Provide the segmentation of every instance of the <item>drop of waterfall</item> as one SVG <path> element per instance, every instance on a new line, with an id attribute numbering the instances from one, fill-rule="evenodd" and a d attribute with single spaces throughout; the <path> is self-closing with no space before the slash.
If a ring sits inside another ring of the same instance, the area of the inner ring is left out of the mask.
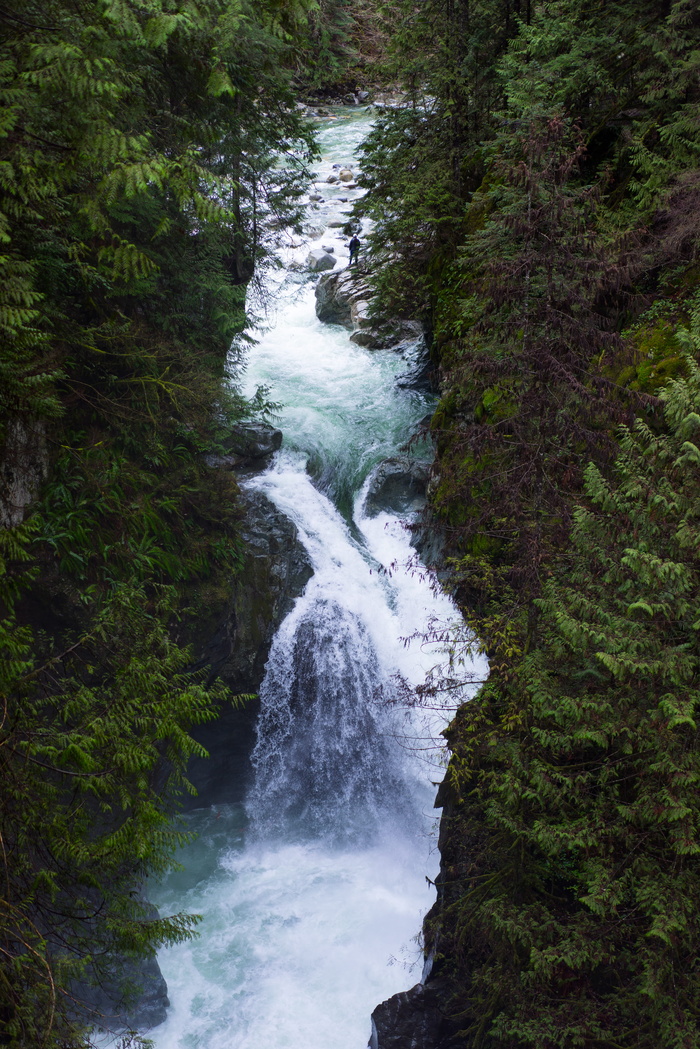
<path id="1" fill-rule="evenodd" d="M 330 842 L 346 844 L 374 839 L 381 825 L 391 818 L 409 821 L 410 791 L 402 765 L 403 754 L 396 746 L 387 695 L 393 684 L 383 679 L 380 663 L 368 630 L 358 615 L 341 606 L 336 600 L 315 596 L 299 603 L 275 638 L 261 695 L 258 741 L 253 754 L 255 777 L 247 805 L 254 829 L 267 837 L 323 838 Z"/>
<path id="2" fill-rule="evenodd" d="M 435 660 L 434 647 L 419 641 L 431 618 L 454 615 L 447 597 L 434 593 L 425 577 L 404 567 L 412 552 L 402 521 L 384 513 L 363 517 L 361 490 L 369 471 L 406 441 L 428 408 L 424 398 L 396 386 L 394 379 L 406 364 L 389 351 L 367 351 L 350 343 L 345 329 L 321 324 L 315 317 L 313 287 L 296 281 L 312 240 L 287 252 L 295 282 L 281 283 L 278 319 L 250 354 L 248 386 L 268 385 L 272 399 L 283 403 L 279 421 L 285 444 L 269 471 L 250 482 L 294 521 L 315 573 L 274 640 L 263 685 L 257 743 L 252 756 L 254 778 L 245 805 L 218 806 L 187 815 L 199 838 L 181 853 L 182 869 L 166 878 L 150 895 L 165 914 L 185 910 L 203 915 L 199 939 L 164 951 L 159 957 L 173 1005 L 167 1022 L 149 1034 L 161 1049 L 364 1049 L 370 1032 L 370 1014 L 377 1003 L 420 979 L 422 953 L 415 939 L 434 894 L 425 877 L 436 873 L 432 780 L 441 776 L 436 739 L 447 718 L 441 712 L 402 710 L 397 700 L 395 674 L 417 685 Z M 323 156 L 318 177 L 325 178 L 336 164 L 347 165 L 368 128 L 369 118 L 350 110 L 337 112 L 320 133 Z M 324 227 L 348 206 L 329 185 L 312 219 Z M 342 262 L 348 252 L 335 224 L 322 237 Z"/>

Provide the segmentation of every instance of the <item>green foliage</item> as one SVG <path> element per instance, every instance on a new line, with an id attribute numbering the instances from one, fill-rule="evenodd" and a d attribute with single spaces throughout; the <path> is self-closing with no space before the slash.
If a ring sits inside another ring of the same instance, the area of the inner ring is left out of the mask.
<path id="1" fill-rule="evenodd" d="M 212 717 L 227 692 L 221 687 L 208 688 L 187 670 L 189 655 L 167 637 L 175 594 L 157 587 L 151 600 L 142 589 L 120 584 L 93 611 L 89 630 L 58 647 L 45 640 L 43 658 L 36 657 L 37 641 L 29 628 L 17 625 L 15 602 L 27 585 L 28 542 L 37 525 L 26 525 L 22 530 L 0 533 L 1 590 L 5 616 L 0 626 L 0 772 L 3 785 L 0 807 L 2 901 L 0 905 L 0 1004 L 5 1042 L 10 1045 L 82 1045 L 81 1021 L 71 996 L 71 982 L 82 975 L 89 960 L 93 976 L 114 956 L 138 956 L 192 935 L 197 917 L 182 915 L 154 918 L 139 893 L 145 877 L 170 868 L 173 851 L 186 838 L 173 822 L 173 804 L 179 794 L 192 789 L 184 776 L 188 758 L 203 751 L 188 734 L 189 727 Z"/>
<path id="2" fill-rule="evenodd" d="M 359 87 L 381 80 L 386 81 L 385 55 L 390 34 L 396 23 L 396 11 L 387 7 L 379 0 L 317 0 L 309 6 L 306 28 L 298 41 L 296 57 L 296 78 L 305 91 L 314 94 L 353 92 Z"/>
<path id="3" fill-rule="evenodd" d="M 233 421 L 269 409 L 263 391 L 249 403 L 235 392 L 248 285 L 261 302 L 265 267 L 274 264 L 274 229 L 297 222 L 306 164 L 313 155 L 311 134 L 297 110 L 289 82 L 295 39 L 309 6 L 302 0 L 206 0 L 197 4 L 160 0 L 27 0 L 18 11 L 0 11 L 0 419 L 13 418 L 30 430 L 39 416 L 51 453 L 49 478 L 33 523 L 0 534 L 0 1041 L 19 1046 L 85 1044 L 69 991 L 83 971 L 96 976 L 118 956 L 139 956 L 191 934 L 197 919 L 185 915 L 153 920 L 140 896 L 145 876 L 165 870 L 182 836 L 172 818 L 190 755 L 200 753 L 188 728 L 209 717 L 225 694 L 186 672 L 191 654 L 175 645 L 178 607 L 200 601 L 240 567 L 236 481 L 215 465 Z M 12 449 L 0 431 L 0 456 L 13 471 Z"/>
<path id="4" fill-rule="evenodd" d="M 570 494 L 580 486 L 582 455 L 603 456 L 611 440 L 610 423 L 620 417 L 622 398 L 599 366 L 604 359 L 620 357 L 620 339 L 610 331 L 600 291 L 615 283 L 619 275 L 596 228 L 600 197 L 598 189 L 579 185 L 584 150 L 577 131 L 561 119 L 532 118 L 503 142 L 489 182 L 471 200 L 483 218 L 478 228 L 466 237 L 460 251 L 464 287 L 472 293 L 459 303 L 466 330 L 443 358 L 449 382 L 450 413 L 440 409 L 432 423 L 442 470 L 431 501 L 435 512 L 446 524 L 453 551 L 459 555 L 491 552 L 496 562 L 510 565 L 511 581 L 536 591 L 541 566 L 558 547 L 567 531 Z"/>
<path id="5" fill-rule="evenodd" d="M 631 410 L 653 410 L 654 395 L 684 367 L 669 332 L 660 323 L 645 337 L 635 323 L 663 282 L 665 294 L 681 299 L 694 291 L 698 242 L 698 184 L 694 174 L 698 124 L 688 83 L 696 62 L 697 14 L 685 3 L 607 4 L 604 23 L 596 4 L 566 0 L 544 7 L 487 0 L 468 4 L 435 2 L 408 10 L 395 44 L 410 105 L 382 118 L 368 144 L 364 178 L 370 189 L 363 205 L 376 222 L 370 254 L 375 268 L 372 279 L 388 312 L 423 316 L 435 336 L 434 357 L 441 364 L 444 397 L 432 424 L 441 474 L 433 489 L 434 521 L 443 527 L 449 552 L 456 556 L 489 554 L 536 594 L 541 583 L 541 566 L 566 537 L 572 500 L 581 486 L 581 466 L 590 455 L 602 463 L 609 453 L 614 426 Z M 481 598 L 474 575 L 462 594 L 465 605 Z"/>
<path id="6" fill-rule="evenodd" d="M 378 225 L 369 239 L 369 254 L 375 265 L 374 279 L 385 308 L 402 315 L 422 313 L 442 295 L 442 282 L 467 227 L 464 206 L 486 173 L 486 150 L 494 132 L 494 118 L 501 99 L 501 86 L 495 76 L 495 64 L 517 26 L 512 0 L 486 0 L 478 4 L 432 0 L 422 5 L 403 3 L 392 43 L 396 74 L 408 92 L 406 106 L 382 115 L 364 147 L 363 180 L 369 189 L 361 207 Z"/>
<path id="7" fill-rule="evenodd" d="M 315 88 L 342 83 L 348 72 L 348 68 L 357 56 L 350 42 L 350 34 L 354 21 L 350 4 L 343 0 L 320 0 L 309 20 L 309 39 L 307 55 L 303 56 L 311 88 Z"/>
<path id="8" fill-rule="evenodd" d="M 491 681 L 456 716 L 447 736 L 453 753 L 445 785 L 439 901 L 426 933 L 450 988 L 451 1045 L 548 1049 L 698 1046 L 698 913 L 700 902 L 697 717 L 697 509 L 698 329 L 694 312 L 699 236 L 698 6 L 685 0 L 597 3 L 567 0 L 547 4 L 431 1 L 405 7 L 405 34 L 397 38 L 409 106 L 381 121 L 364 164 L 373 234 L 374 280 L 389 310 L 423 315 L 434 333 L 433 357 L 441 367 L 442 397 L 432 425 L 437 450 L 430 519 L 443 532 L 451 587 L 491 660 Z"/>
<path id="9" fill-rule="evenodd" d="M 517 1046 L 698 1046 L 696 958 L 700 935 L 700 811 L 697 787 L 700 773 L 697 725 L 699 652 L 697 608 L 700 591 L 698 480 L 700 417 L 700 327 L 696 311 L 693 330 L 678 333 L 686 354 L 687 377 L 670 382 L 663 393 L 665 427 L 659 432 L 642 421 L 623 429 L 612 481 L 592 463 L 586 471 L 585 502 L 576 512 L 570 547 L 544 588 L 530 650 L 493 666 L 490 683 L 460 713 L 449 734 L 454 753 L 446 789 L 460 849 L 444 897 L 454 940 L 456 1007 L 469 1027 L 470 1044 Z"/>
<path id="10" fill-rule="evenodd" d="M 284 8 L 257 16 L 244 5 L 215 0 L 176 11 L 166 2 L 67 5 L 57 2 L 27 6 L 22 19 L 4 21 L 0 41 L 0 226 L 4 246 L 4 276 L 0 318 L 3 336 L 3 407 L 54 414 L 59 402 L 50 380 L 63 370 L 73 382 L 87 383 L 80 372 L 108 347 L 116 356 L 136 338 L 167 345 L 181 357 L 187 346 L 201 347 L 220 363 L 244 320 L 242 286 L 267 254 L 267 217 L 281 215 L 293 222 L 303 166 L 310 147 L 281 68 L 289 45 L 275 34 Z M 301 161 L 281 171 L 275 158 L 298 145 Z"/>

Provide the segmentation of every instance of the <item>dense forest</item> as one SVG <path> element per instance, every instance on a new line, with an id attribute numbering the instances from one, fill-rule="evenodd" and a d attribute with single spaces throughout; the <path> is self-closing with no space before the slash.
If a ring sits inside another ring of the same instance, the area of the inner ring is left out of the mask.
<path id="1" fill-rule="evenodd" d="M 395 310 L 421 310 L 431 325 L 443 396 L 430 426 L 437 447 L 429 528 L 441 530 L 451 587 L 490 658 L 490 681 L 457 715 L 448 732 L 453 756 L 444 786 L 440 901 L 425 932 L 451 990 L 451 1037 L 456 1045 L 563 1047 L 695 1046 L 700 1042 L 697 956 L 699 876 L 697 558 L 700 301 L 698 297 L 698 196 L 700 16 L 693 2 L 454 2 L 408 5 L 392 46 L 411 104 L 379 121 L 367 151 L 376 279 L 385 302 Z"/>
<path id="2" fill-rule="evenodd" d="M 429 428 L 436 453 L 423 531 L 440 540 L 439 573 L 463 612 L 468 631 L 452 638 L 454 675 L 471 646 L 484 648 L 491 677 L 447 731 L 452 758 L 438 799 L 444 807 L 438 900 L 425 926 L 426 946 L 443 986 L 442 1046 L 556 1049 L 689 1049 L 700 1045 L 700 751 L 698 739 L 700 462 L 700 15 L 693 0 L 401 0 L 397 5 L 343 0 L 99 0 L 27 0 L 0 6 L 0 444 L 0 697 L 0 1045 L 85 1046 L 86 1022 L 74 1003 L 75 981 L 117 955 L 140 955 L 194 933 L 193 917 L 154 918 L 137 890 L 146 875 L 165 870 L 182 835 L 173 814 L 191 756 L 202 751 L 189 732 L 232 699 L 223 687 L 194 672 L 180 621 L 210 603 L 223 577 L 240 569 L 239 499 L 235 475 L 210 467 L 235 421 L 273 411 L 264 389 L 247 401 L 236 392 L 235 366 L 245 348 L 246 310 L 263 303 L 276 230 L 297 223 L 316 147 L 297 100 L 389 85 L 403 102 L 380 112 L 364 149 L 362 213 L 375 223 L 363 261 L 383 315 L 421 319 L 427 329 L 441 396 Z M 450 672 L 425 684 L 419 702 L 452 685 Z"/>
<path id="3" fill-rule="evenodd" d="M 265 410 L 264 396 L 245 404 L 225 376 L 231 340 L 245 328 L 245 286 L 264 269 L 273 220 L 293 224 L 312 146 L 289 85 L 290 40 L 304 8 L 287 4 L 90 2 L 30 2 L 0 8 L 2 120 L 1 157 L 0 401 L 2 408 L 4 530 L 0 532 L 1 772 L 0 1043 L 23 1046 L 84 1044 L 83 1025 L 71 991 L 88 964 L 94 977 L 112 956 L 145 953 L 192 932 L 193 918 L 154 919 L 137 890 L 146 874 L 164 869 L 182 835 L 171 819 L 173 797 L 187 788 L 183 770 L 197 747 L 187 730 L 213 715 L 225 691 L 187 673 L 190 655 L 179 643 L 177 620 L 184 608 L 201 608 L 222 575 L 236 572 L 240 559 L 234 475 L 207 467 L 206 454 L 218 450 L 233 420 Z M 281 153 L 290 163 L 270 173 Z"/>

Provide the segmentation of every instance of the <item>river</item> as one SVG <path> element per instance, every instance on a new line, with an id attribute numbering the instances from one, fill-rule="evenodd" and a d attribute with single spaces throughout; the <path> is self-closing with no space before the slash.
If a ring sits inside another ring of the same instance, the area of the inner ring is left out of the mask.
<path id="1" fill-rule="evenodd" d="M 258 739 L 252 758 L 254 776 L 245 804 L 195 810 L 186 819 L 199 838 L 178 856 L 182 866 L 149 893 L 162 912 L 195 911 L 203 916 L 198 939 L 160 952 L 159 959 L 172 1002 L 167 1022 L 149 1033 L 157 1049 L 364 1049 L 370 1033 L 370 1013 L 380 1001 L 418 981 L 422 966 L 420 921 L 435 897 L 430 881 L 438 871 L 433 785 L 442 777 L 442 753 L 437 739 L 448 713 L 407 708 L 400 702 L 396 675 L 418 684 L 440 656 L 433 647 L 408 639 L 425 632 L 432 617 L 445 622 L 455 614 L 446 596 L 434 594 L 422 573 L 408 567 L 413 554 L 403 519 L 385 512 L 369 514 L 365 504 L 366 481 L 375 465 L 401 448 L 431 406 L 427 396 L 397 387 L 395 379 L 411 362 L 394 351 L 369 351 L 353 345 L 345 328 L 319 323 L 314 310 L 314 282 L 304 278 L 304 262 L 310 246 L 333 245 L 341 267 L 347 264 L 347 240 L 336 225 L 361 191 L 327 185 L 334 164 L 356 163 L 355 153 L 369 126 L 368 114 L 340 108 L 318 126 L 322 157 L 315 168 L 323 201 L 309 204 L 309 234 L 304 240 L 289 234 L 278 282 L 276 316 L 251 351 L 245 381 L 249 393 L 262 383 L 282 406 L 278 424 L 285 434 L 283 447 L 268 470 L 251 481 L 296 523 L 315 572 L 275 639 L 262 688 Z"/>

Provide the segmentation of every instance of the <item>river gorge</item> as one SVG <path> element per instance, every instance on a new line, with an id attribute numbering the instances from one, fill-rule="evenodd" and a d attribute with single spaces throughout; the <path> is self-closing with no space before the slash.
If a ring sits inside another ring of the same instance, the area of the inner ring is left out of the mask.
<path id="1" fill-rule="evenodd" d="M 347 239 L 340 232 L 361 189 L 325 182 L 341 166 L 351 165 L 372 117 L 347 106 L 319 123 L 320 158 L 315 175 L 320 190 L 310 204 L 306 240 L 290 236 L 281 250 L 275 317 L 250 351 L 244 382 L 248 394 L 262 384 L 282 407 L 277 420 L 285 440 L 268 469 L 243 483 L 264 494 L 295 524 L 314 573 L 274 639 L 260 693 L 261 703 L 246 792 L 237 802 L 193 810 L 186 818 L 197 839 L 178 857 L 183 868 L 149 891 L 162 914 L 185 910 L 203 915 L 197 940 L 162 951 L 159 958 L 172 1004 L 166 1022 L 149 1033 L 158 1049 L 360 1049 L 369 1041 L 371 1012 L 378 1003 L 421 979 L 420 920 L 435 898 L 432 883 L 437 871 L 435 788 L 444 771 L 440 735 L 450 711 L 410 708 L 400 683 L 418 685 L 443 653 L 422 639 L 432 623 L 456 617 L 449 598 L 434 591 L 416 560 L 406 525 L 416 513 L 411 505 L 380 507 L 367 498 L 376 466 L 399 451 L 431 407 L 431 395 L 395 383 L 413 365 L 418 340 L 390 350 L 367 350 L 352 342 L 344 326 L 323 324 L 315 315 L 314 285 L 304 265 L 310 249 L 330 246 L 342 268 L 347 264 Z M 429 457 L 429 448 L 419 448 L 413 458 Z"/>

